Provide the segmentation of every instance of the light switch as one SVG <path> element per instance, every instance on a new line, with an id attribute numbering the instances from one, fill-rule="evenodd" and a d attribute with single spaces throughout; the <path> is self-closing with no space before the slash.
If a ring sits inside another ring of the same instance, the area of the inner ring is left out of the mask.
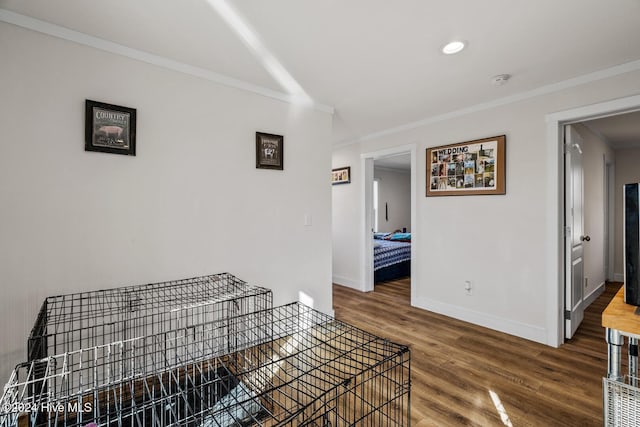
<path id="1" fill-rule="evenodd" d="M 304 226 L 311 226 L 312 224 L 312 216 L 309 214 L 305 214 L 304 217 Z"/>

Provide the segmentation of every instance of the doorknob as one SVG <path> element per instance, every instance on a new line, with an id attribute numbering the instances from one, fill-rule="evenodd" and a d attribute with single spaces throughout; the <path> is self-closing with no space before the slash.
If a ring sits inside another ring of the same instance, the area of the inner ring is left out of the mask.
<path id="1" fill-rule="evenodd" d="M 590 236 L 586 235 L 585 236 L 581 236 L 581 241 L 584 241 L 589 242 L 591 240 Z"/>

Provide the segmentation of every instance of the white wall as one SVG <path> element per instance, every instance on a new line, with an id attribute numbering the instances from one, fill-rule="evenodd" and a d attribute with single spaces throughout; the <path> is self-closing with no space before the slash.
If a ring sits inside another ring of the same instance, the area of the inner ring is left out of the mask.
<path id="1" fill-rule="evenodd" d="M 360 289 L 363 283 L 362 270 L 359 258 L 360 249 L 356 242 L 361 242 L 363 238 L 363 229 L 356 222 L 359 218 L 362 207 L 361 195 L 359 189 L 361 182 L 362 170 L 360 160 L 359 146 L 353 145 L 333 154 L 332 159 L 332 168 L 351 167 L 351 183 L 332 186 L 332 262 L 333 282 L 343 285 Z"/>
<path id="2" fill-rule="evenodd" d="M 331 281 L 331 187 L 329 183 L 332 117 L 328 114 L 249 93 L 12 26 L 0 22 L 0 129 L 0 288 L 0 378 L 7 379 L 10 368 L 26 357 L 26 339 L 42 300 L 49 295 L 182 278 L 227 271 L 247 281 L 273 289 L 275 305 L 297 300 L 300 290 L 313 298 L 315 307 L 328 313 L 332 310 Z M 132 157 L 84 151 L 84 102 L 86 98 L 137 108 L 137 157 Z M 255 131 L 285 135 L 285 171 L 255 169 Z M 312 226 L 303 226 L 306 213 L 312 216 Z"/>
<path id="3" fill-rule="evenodd" d="M 614 253 L 614 273 L 619 280 L 623 281 L 624 269 L 623 238 L 623 188 L 625 184 L 640 182 L 640 148 L 632 148 L 630 149 L 616 150 L 615 177 L 615 204 L 618 209 L 615 216 L 614 225 L 615 241 L 617 242 Z"/>
<path id="4" fill-rule="evenodd" d="M 605 241 L 605 215 L 606 197 L 604 185 L 605 162 L 610 163 L 615 160 L 614 152 L 602 139 L 583 125 L 577 124 L 573 126 L 583 139 L 584 197 L 584 233 L 592 239 L 584 244 L 584 275 L 587 285 L 584 290 L 585 299 L 598 289 L 606 281 L 605 260 L 605 253 L 608 249 L 608 245 Z"/>
<path id="5" fill-rule="evenodd" d="M 393 232 L 394 230 L 406 228 L 409 233 L 411 230 L 411 186 L 410 173 L 386 168 L 376 167 L 374 164 L 374 178 L 378 180 L 378 232 Z M 385 214 L 385 203 L 387 204 L 388 210 L 388 220 Z"/>
<path id="6" fill-rule="evenodd" d="M 412 303 L 417 306 L 540 342 L 549 342 L 547 337 L 556 335 L 558 321 L 550 322 L 546 303 L 556 297 L 549 294 L 548 278 L 557 276 L 548 254 L 557 248 L 559 236 L 550 239 L 548 232 L 549 210 L 559 211 L 558 200 L 550 192 L 547 177 L 548 170 L 558 166 L 548 164 L 547 139 L 545 118 L 548 114 L 640 93 L 640 72 L 634 71 L 557 91 L 484 109 L 469 108 L 467 114 L 425 123 L 425 125 L 334 150 L 334 162 L 354 165 L 360 162 L 360 154 L 413 143 L 418 146 L 417 222 L 412 225 L 421 231 L 419 243 L 415 245 L 412 277 Z M 423 151 L 428 147 L 506 134 L 506 196 L 425 197 L 426 174 Z M 338 230 L 357 230 L 362 223 L 360 186 L 353 184 L 342 189 L 341 200 L 350 200 L 350 209 L 334 219 L 334 247 L 350 258 L 334 262 L 334 278 L 340 275 L 359 289 L 362 278 L 357 274 L 362 258 L 362 241 L 338 235 Z M 472 296 L 465 296 L 464 285 L 465 280 L 471 280 L 474 291 Z"/>

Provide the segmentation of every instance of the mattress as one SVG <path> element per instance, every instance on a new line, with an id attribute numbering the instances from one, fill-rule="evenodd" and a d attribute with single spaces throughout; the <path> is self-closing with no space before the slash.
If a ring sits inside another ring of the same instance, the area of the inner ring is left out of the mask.
<path id="1" fill-rule="evenodd" d="M 374 271 L 412 259 L 411 258 L 411 242 L 404 242 L 375 239 L 374 242 Z"/>

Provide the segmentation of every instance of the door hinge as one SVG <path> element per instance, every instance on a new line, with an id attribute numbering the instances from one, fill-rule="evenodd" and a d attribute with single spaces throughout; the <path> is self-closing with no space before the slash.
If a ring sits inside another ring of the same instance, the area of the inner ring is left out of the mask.
<path id="1" fill-rule="evenodd" d="M 571 227 L 569 226 L 565 226 L 564 229 L 565 236 L 570 236 L 571 234 Z"/>
<path id="2" fill-rule="evenodd" d="M 571 311 L 569 310 L 565 310 L 564 313 L 564 319 L 567 320 L 571 320 Z"/>

